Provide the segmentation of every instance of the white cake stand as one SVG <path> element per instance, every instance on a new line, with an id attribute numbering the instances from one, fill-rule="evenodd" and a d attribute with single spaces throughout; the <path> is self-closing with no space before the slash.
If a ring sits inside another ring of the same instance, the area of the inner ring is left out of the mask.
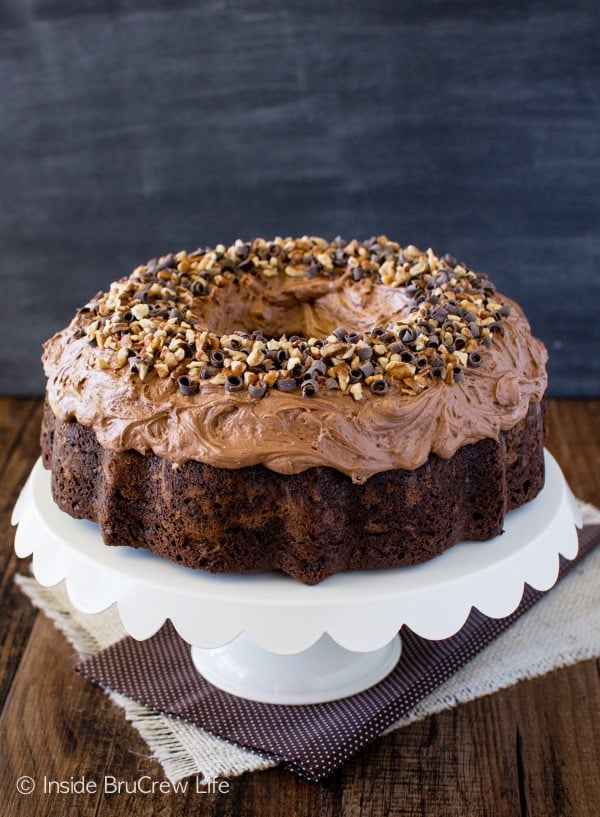
<path id="1" fill-rule="evenodd" d="M 52 499 L 49 473 L 37 462 L 14 510 L 13 523 L 18 525 L 14 546 L 19 557 L 33 556 L 33 574 L 42 585 L 51 586 L 64 580 L 73 606 L 86 613 L 98 613 L 116 602 L 125 630 L 136 639 L 148 639 L 170 618 L 180 635 L 191 645 L 194 663 L 203 676 L 220 688 L 245 698 L 273 703 L 302 704 L 333 700 L 362 691 L 388 675 L 400 656 L 399 628 L 405 624 L 422 637 L 441 640 L 460 630 L 473 606 L 490 617 L 506 617 L 520 604 L 524 583 L 545 591 L 556 582 L 560 555 L 573 559 L 578 547 L 575 525 L 580 523 L 577 508 L 556 461 L 546 452 L 546 485 L 535 501 L 507 515 L 504 534 L 488 542 L 461 542 L 430 562 L 411 567 L 340 573 L 311 588 L 276 571 L 255 575 L 214 575 L 176 565 L 141 549 L 105 546 L 96 524 L 72 518 L 59 510 Z"/>

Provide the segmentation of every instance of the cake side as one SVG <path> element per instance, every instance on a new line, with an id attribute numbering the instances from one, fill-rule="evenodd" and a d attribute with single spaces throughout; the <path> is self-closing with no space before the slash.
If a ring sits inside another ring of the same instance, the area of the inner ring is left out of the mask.
<path id="1" fill-rule="evenodd" d="M 142 547 L 181 564 L 210 571 L 248 573 L 278 568 L 307 584 L 314 584 L 334 573 L 349 569 L 366 569 L 414 564 L 432 558 L 462 539 L 486 540 L 501 533 L 505 514 L 535 497 L 543 485 L 544 403 L 532 402 L 525 418 L 493 439 L 485 439 L 462 447 L 448 459 L 433 454 L 418 469 L 384 471 L 357 485 L 347 475 L 326 466 L 310 468 L 298 474 L 281 475 L 259 464 L 232 470 L 190 460 L 178 466 L 151 453 L 143 455 L 136 451 L 113 452 L 101 447 L 92 428 L 57 418 L 47 404 L 42 433 L 43 464 L 52 471 L 52 494 L 60 508 L 75 517 L 96 520 L 106 544 Z"/>

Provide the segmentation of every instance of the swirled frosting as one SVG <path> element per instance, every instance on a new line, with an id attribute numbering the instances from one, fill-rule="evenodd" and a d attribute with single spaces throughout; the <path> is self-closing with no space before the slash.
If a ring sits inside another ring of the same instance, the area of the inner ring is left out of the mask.
<path id="1" fill-rule="evenodd" d="M 45 343 L 43 360 L 47 381 L 47 399 L 56 417 L 93 427 L 101 446 L 113 451 L 133 449 L 145 454 L 152 452 L 177 464 L 191 459 L 229 470 L 259 464 L 279 473 L 293 474 L 315 466 L 329 466 L 346 474 L 357 483 L 388 469 L 416 469 L 433 453 L 449 459 L 461 446 L 486 438 L 494 438 L 524 418 L 532 401 L 541 401 L 546 389 L 546 349 L 533 335 L 520 307 L 503 296 L 496 297 L 510 307 L 502 322 L 503 332 L 493 334 L 477 368 L 466 368 L 460 381 L 449 383 L 439 378 L 418 393 L 407 393 L 401 381 L 393 381 L 385 394 L 360 393 L 360 399 L 341 389 L 322 389 L 308 400 L 298 391 L 286 392 L 271 388 L 262 400 L 255 400 L 247 390 L 232 392 L 208 380 L 200 381 L 197 392 L 184 395 L 173 377 L 139 377 L 128 367 L 98 367 L 102 351 L 81 332 L 81 316 Z M 402 320 L 411 305 L 403 289 L 340 276 L 334 280 L 291 278 L 282 285 L 278 280 L 249 277 L 246 283 L 251 297 L 235 298 L 225 289 L 215 290 L 206 316 L 219 331 L 232 331 L 236 326 L 268 328 L 271 333 L 286 327 L 322 336 L 339 324 L 362 331 Z"/>

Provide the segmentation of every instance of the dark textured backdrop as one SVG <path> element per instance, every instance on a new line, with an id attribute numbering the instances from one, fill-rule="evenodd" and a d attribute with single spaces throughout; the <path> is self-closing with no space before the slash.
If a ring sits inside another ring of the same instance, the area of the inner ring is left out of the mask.
<path id="1" fill-rule="evenodd" d="M 365 237 L 382 231 L 402 242 L 454 253 L 495 279 L 501 290 L 521 301 L 551 354 L 551 392 L 556 395 L 599 395 L 600 224 L 598 2 L 387 2 L 346 0 L 266 0 L 262 2 L 171 2 L 156 0 L 0 0 L 0 392 L 35 393 L 43 389 L 38 349 L 42 340 L 68 321 L 77 305 L 140 262 L 161 252 L 257 235 L 310 233 Z"/>

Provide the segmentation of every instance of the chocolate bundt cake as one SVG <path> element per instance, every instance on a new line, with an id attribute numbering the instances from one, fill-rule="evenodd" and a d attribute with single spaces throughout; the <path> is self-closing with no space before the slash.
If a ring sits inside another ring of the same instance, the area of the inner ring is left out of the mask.
<path id="1" fill-rule="evenodd" d="M 75 517 L 96 520 L 106 544 L 142 547 L 182 564 L 215 572 L 250 572 L 279 569 L 310 585 L 342 570 L 407 565 L 430 559 L 462 539 L 486 540 L 501 533 L 505 514 L 533 498 L 543 486 L 544 401 L 546 352 L 517 305 L 497 292 L 489 279 L 448 255 L 441 257 L 376 236 L 366 241 L 315 238 L 256 240 L 166 255 L 140 266 L 82 307 L 69 326 L 45 343 L 44 366 L 48 381 L 42 436 L 43 462 L 52 473 L 52 493 L 60 508 Z"/>

